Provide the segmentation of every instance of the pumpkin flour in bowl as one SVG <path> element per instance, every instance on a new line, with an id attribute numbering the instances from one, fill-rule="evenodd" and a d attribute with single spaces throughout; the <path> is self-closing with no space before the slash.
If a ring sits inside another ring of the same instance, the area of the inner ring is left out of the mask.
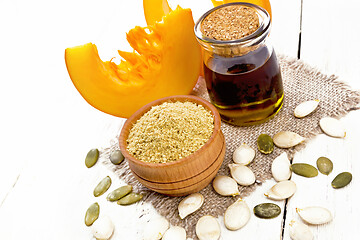
<path id="1" fill-rule="evenodd" d="M 147 162 L 160 163 L 172 162 L 188 156 L 202 147 L 209 139 L 213 133 L 214 125 L 214 118 L 210 111 L 202 106 L 192 102 L 165 102 L 160 105 L 154 106 L 139 119 L 131 128 L 127 141 L 127 149 L 131 155 L 135 157 L 139 160 Z"/>

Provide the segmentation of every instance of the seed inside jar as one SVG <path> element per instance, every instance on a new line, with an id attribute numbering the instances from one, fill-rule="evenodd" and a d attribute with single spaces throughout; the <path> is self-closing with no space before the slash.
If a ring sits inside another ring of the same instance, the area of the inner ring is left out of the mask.
<path id="1" fill-rule="evenodd" d="M 165 102 L 159 105 L 154 106 L 139 119 L 133 126 L 130 131 L 127 141 L 127 149 L 129 153 L 138 159 L 146 162 L 163 163 L 175 161 L 188 156 L 202 147 L 210 138 L 213 132 L 214 126 L 214 118 L 211 112 L 201 105 L 191 102 Z"/>
<path id="2" fill-rule="evenodd" d="M 226 41 L 239 39 L 247 36 L 255 32 L 259 27 L 259 18 L 256 12 L 253 8 L 245 6 L 239 5 L 232 5 L 220 8 L 211 13 L 202 21 L 201 26 L 201 31 L 206 37 L 218 40 Z"/>

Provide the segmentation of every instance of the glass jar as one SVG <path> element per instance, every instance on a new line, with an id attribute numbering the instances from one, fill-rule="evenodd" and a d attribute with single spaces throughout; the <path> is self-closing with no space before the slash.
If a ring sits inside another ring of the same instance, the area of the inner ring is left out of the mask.
<path id="1" fill-rule="evenodd" d="M 204 75 L 208 92 L 212 103 L 218 110 L 223 121 L 239 126 L 261 123 L 267 120 L 276 114 L 281 109 L 284 97 L 282 80 L 280 68 L 274 51 L 268 40 L 268 36 L 271 24 L 269 14 L 262 8 L 256 5 L 248 3 L 229 3 L 214 8 L 204 14 L 198 21 L 195 26 L 195 34 L 203 50 L 204 70 Z M 238 39 L 224 40 L 218 40 L 208 37 L 202 32 L 201 25 L 208 16 L 219 9 L 233 5 L 241 5 L 254 10 L 258 18 L 258 27 L 254 32 L 247 36 L 242 37 Z"/>

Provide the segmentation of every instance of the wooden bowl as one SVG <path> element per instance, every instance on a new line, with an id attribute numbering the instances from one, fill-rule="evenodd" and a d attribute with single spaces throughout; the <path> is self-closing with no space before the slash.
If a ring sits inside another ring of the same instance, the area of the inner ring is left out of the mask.
<path id="1" fill-rule="evenodd" d="M 220 128 L 221 124 L 220 114 L 212 104 L 201 98 L 195 96 L 185 95 L 179 95 L 177 96 L 171 96 L 156 100 L 142 107 L 129 118 L 125 123 L 122 129 L 119 139 L 120 149 L 127 160 L 130 168 L 136 179 L 145 186 L 154 191 L 171 196 L 181 196 L 200 191 L 210 183 L 215 176 L 223 161 L 225 153 L 225 140 Z M 127 149 L 127 141 L 128 135 L 134 123 L 144 114 L 150 110 L 152 106 L 158 105 L 164 102 L 176 102 L 178 101 L 184 102 L 188 101 L 203 105 L 206 109 L 210 110 L 214 117 L 214 129 L 210 139 L 206 142 L 204 146 L 192 154 L 186 157 L 173 162 L 163 163 L 151 163 L 139 160 L 130 154 Z"/>

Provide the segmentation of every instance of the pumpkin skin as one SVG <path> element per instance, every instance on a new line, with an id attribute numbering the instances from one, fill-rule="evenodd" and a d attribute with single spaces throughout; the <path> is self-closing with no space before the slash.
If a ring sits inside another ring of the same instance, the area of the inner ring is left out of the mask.
<path id="1" fill-rule="evenodd" d="M 111 61 L 102 61 L 94 44 L 90 43 L 80 46 L 65 49 L 65 60 L 68 72 L 72 81 L 76 88 L 85 100 L 96 109 L 115 116 L 127 118 L 144 105 L 159 98 L 175 95 L 183 95 L 190 94 L 198 79 L 201 65 L 201 50 L 196 40 L 193 29 L 194 23 L 191 10 L 179 7 L 163 17 L 163 21 L 155 23 L 145 28 L 136 27 L 127 32 L 127 39 L 134 51 L 130 52 L 118 51 L 123 60 L 118 65 Z"/>

